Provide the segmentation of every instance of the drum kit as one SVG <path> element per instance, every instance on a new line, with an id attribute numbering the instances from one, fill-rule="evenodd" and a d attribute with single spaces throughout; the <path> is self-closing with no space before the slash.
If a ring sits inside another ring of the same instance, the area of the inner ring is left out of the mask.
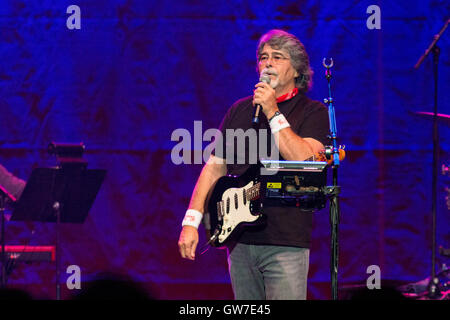
<path id="1" fill-rule="evenodd" d="M 446 299 L 450 299 L 450 270 L 444 263 L 440 271 L 436 273 L 436 232 L 438 192 L 437 186 L 438 174 L 439 143 L 438 128 L 438 124 L 450 125 L 450 115 L 438 113 L 438 77 L 440 48 L 437 43 L 447 28 L 450 23 L 450 19 L 447 19 L 438 34 L 434 35 L 433 40 L 414 66 L 415 69 L 418 69 L 427 56 L 431 54 L 433 67 L 434 99 L 433 112 L 415 112 L 418 116 L 432 121 L 433 125 L 433 145 L 432 186 L 431 190 L 432 206 L 431 210 L 432 216 L 431 274 L 429 278 L 425 279 L 414 284 L 406 285 L 406 291 L 400 290 L 405 294 L 410 294 L 409 298 L 441 300 Z M 439 254 L 443 257 L 450 257 L 449 249 L 439 247 Z M 446 165 L 442 165 L 442 173 L 447 176 L 450 170 Z M 449 202 L 449 196 L 447 193 L 446 202 L 448 208 Z M 419 284 L 425 284 L 422 288 Z M 420 291 L 416 290 L 421 287 Z"/>
<path id="2" fill-rule="evenodd" d="M 437 123 L 445 125 L 450 126 L 450 115 L 439 113 L 436 114 L 436 119 Z M 424 119 L 430 120 L 434 120 L 434 113 L 430 112 L 417 111 L 419 112 L 414 112 L 414 114 Z M 449 165 L 443 164 L 442 163 L 441 171 L 443 176 L 445 176 L 450 177 L 450 162 Z M 446 194 L 445 198 L 447 209 L 450 210 L 450 188 L 446 186 L 445 190 Z"/>
<path id="3" fill-rule="evenodd" d="M 437 300 L 450 300 L 450 267 L 443 263 L 440 269 L 440 271 L 425 279 L 417 282 L 404 285 L 398 288 L 401 293 L 405 296 L 412 299 L 417 299 L 426 300 L 430 299 Z M 437 124 L 438 123 L 444 125 L 450 126 L 450 115 L 445 114 L 419 111 L 413 113 L 423 119 L 431 120 Z M 440 256 L 444 258 L 450 258 L 450 248 L 445 248 L 440 246 L 438 251 Z M 445 201 L 447 209 L 450 210 L 450 187 L 445 186 Z M 450 178 L 450 162 L 449 165 L 442 164 L 441 171 L 442 175 Z M 433 247 L 435 247 L 435 230 L 433 230 Z M 434 253 L 432 258 L 433 272 L 435 267 Z M 438 171 L 438 168 L 433 168 L 435 175 Z M 436 211 L 436 205 L 434 205 L 432 210 Z M 436 193 L 436 189 L 434 189 L 432 193 Z M 436 188 L 434 184 L 432 188 Z M 435 184 L 436 180 L 432 183 Z"/>

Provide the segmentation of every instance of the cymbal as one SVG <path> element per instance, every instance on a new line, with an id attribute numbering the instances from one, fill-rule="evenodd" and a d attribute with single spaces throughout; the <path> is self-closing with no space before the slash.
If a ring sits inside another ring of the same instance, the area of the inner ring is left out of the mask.
<path id="1" fill-rule="evenodd" d="M 439 122 L 450 126 L 450 115 L 437 113 L 437 121 Z M 420 112 L 415 112 L 413 113 L 425 119 L 429 120 L 433 120 L 434 117 L 434 113 L 432 112 L 426 112 L 418 111 Z"/>

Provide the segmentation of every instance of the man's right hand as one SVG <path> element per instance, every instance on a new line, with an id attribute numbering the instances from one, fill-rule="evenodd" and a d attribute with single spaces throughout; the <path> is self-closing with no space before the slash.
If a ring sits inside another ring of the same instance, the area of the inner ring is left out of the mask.
<path id="1" fill-rule="evenodd" d="M 227 170 L 225 160 L 211 155 L 201 172 L 195 187 L 188 208 L 195 209 L 200 212 L 203 210 L 208 193 L 216 181 L 227 173 Z M 182 258 L 193 260 L 195 259 L 195 253 L 199 240 L 199 234 L 196 227 L 185 225 L 183 227 L 178 241 L 179 251 Z"/>
<path id="2" fill-rule="evenodd" d="M 199 241 L 199 237 L 197 228 L 191 226 L 185 225 L 187 226 L 183 226 L 179 239 L 178 244 L 180 253 L 182 258 L 193 260 L 195 259 L 195 253 L 197 245 Z"/>

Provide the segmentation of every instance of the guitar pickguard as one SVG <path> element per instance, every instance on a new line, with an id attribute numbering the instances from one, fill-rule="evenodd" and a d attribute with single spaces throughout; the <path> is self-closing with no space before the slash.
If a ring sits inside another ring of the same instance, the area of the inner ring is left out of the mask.
<path id="1" fill-rule="evenodd" d="M 223 209 L 222 216 L 222 224 L 220 233 L 218 237 L 218 242 L 222 243 L 228 239 L 228 238 L 238 225 L 245 223 L 251 223 L 257 220 L 261 216 L 252 214 L 251 209 L 251 201 L 247 199 L 245 195 L 247 190 L 248 190 L 255 184 L 251 180 L 247 185 L 241 188 L 230 188 L 225 191 L 222 196 L 222 200 L 220 204 Z"/>

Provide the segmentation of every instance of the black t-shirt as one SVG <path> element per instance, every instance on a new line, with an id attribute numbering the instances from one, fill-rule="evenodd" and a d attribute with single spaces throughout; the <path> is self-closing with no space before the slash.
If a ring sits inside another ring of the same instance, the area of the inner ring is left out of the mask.
<path id="1" fill-rule="evenodd" d="M 267 118 L 261 110 L 259 130 L 252 132 L 252 119 L 254 108 L 252 104 L 252 96 L 241 99 L 233 104 L 224 117 L 220 126 L 223 140 L 218 140 L 213 154 L 227 160 L 227 173 L 233 175 L 240 175 L 246 171 L 251 164 L 256 164 L 255 159 L 266 158 L 270 155 L 272 136 Z M 239 237 L 238 242 L 249 244 L 261 244 L 282 245 L 302 247 L 309 247 L 311 240 L 312 213 L 305 213 L 294 207 L 265 207 L 262 212 L 267 216 L 266 224 L 261 227 L 248 227 Z M 310 99 L 300 92 L 294 97 L 278 104 L 279 110 L 286 118 L 294 132 L 302 138 L 313 138 L 325 145 L 329 144 L 329 121 L 327 108 L 319 102 Z M 245 142 L 245 147 L 240 148 L 237 139 L 227 138 L 227 129 L 240 130 L 248 133 Z M 275 147 L 279 159 L 284 160 L 279 152 Z"/>

